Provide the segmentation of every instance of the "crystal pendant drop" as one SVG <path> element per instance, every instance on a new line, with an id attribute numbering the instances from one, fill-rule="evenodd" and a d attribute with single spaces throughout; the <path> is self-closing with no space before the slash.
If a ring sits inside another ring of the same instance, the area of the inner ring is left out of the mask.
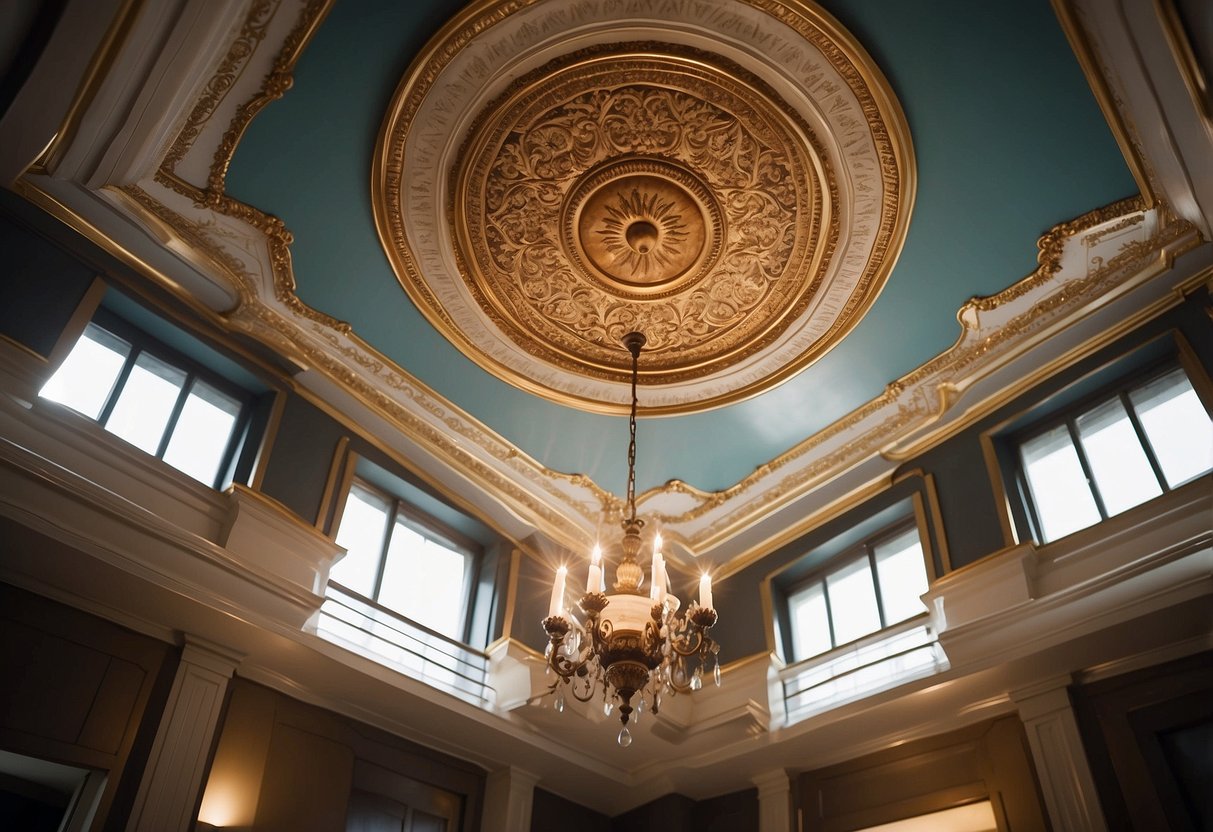
<path id="1" fill-rule="evenodd" d="M 563 713 L 565 709 L 565 699 L 563 693 L 558 693 L 554 703 L 554 707 L 557 713 Z"/>
<path id="2" fill-rule="evenodd" d="M 714 663 L 713 676 L 714 683 L 716 687 L 721 687 L 721 670 L 720 665 L 718 660 Z"/>
<path id="3" fill-rule="evenodd" d="M 645 711 L 645 700 L 639 697 L 637 705 L 635 709 L 635 714 L 638 715 Z"/>
<path id="4" fill-rule="evenodd" d="M 699 691 L 702 687 L 702 675 L 700 667 L 696 667 L 691 679 L 690 686 L 692 691 Z"/>
<path id="5" fill-rule="evenodd" d="M 617 740 L 619 745 L 625 748 L 631 745 L 632 739 L 629 729 L 625 726 L 620 732 Z"/>
<path id="6" fill-rule="evenodd" d="M 613 702 L 609 701 L 605 701 L 603 709 L 604 716 L 610 716 L 613 711 Z"/>

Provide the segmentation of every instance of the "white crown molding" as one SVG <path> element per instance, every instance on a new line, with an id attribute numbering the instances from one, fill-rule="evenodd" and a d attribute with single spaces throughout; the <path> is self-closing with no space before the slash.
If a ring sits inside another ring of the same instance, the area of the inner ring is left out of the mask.
<path id="1" fill-rule="evenodd" d="M 519 541 L 536 532 L 560 544 L 580 549 L 594 540 L 603 512 L 619 502 L 585 476 L 551 471 L 363 342 L 349 327 L 304 306 L 293 296 L 288 234 L 276 220 L 204 188 L 214 182 L 216 153 L 232 143 L 241 103 L 256 101 L 261 105 L 282 92 L 290 77 L 282 55 L 298 50 L 323 11 L 297 0 L 283 0 L 268 18 L 247 18 L 220 39 L 217 28 L 181 17 L 161 22 L 162 54 L 129 58 L 145 69 L 112 79 L 134 101 L 175 101 L 175 119 L 188 137 L 169 146 L 173 175 L 146 176 L 132 184 L 126 174 L 71 182 L 30 173 L 20 183 L 21 192 L 110 247 L 165 288 L 207 308 L 220 325 L 257 339 L 308 370 L 295 379 L 359 424 L 374 425 L 376 438 L 424 469 L 440 486 L 460 496 Z M 885 393 L 720 492 L 706 493 L 677 483 L 640 495 L 641 512 L 659 518 L 676 552 L 734 571 L 815 505 L 831 502 L 894 470 L 896 460 L 968 422 L 1033 367 L 1040 368 L 1083 349 L 1141 310 L 1169 302 L 1213 259 L 1213 247 L 1205 245 L 1171 269 L 1176 257 L 1199 244 L 1198 232 L 1163 208 L 1141 210 L 1127 206 L 1049 237 L 1048 271 L 1024 278 L 997 297 L 973 300 L 958 313 L 962 331 L 954 347 L 888 387 Z M 145 138 L 116 144 L 132 116 L 131 107 L 105 109 L 97 99 L 89 117 L 108 120 L 109 127 L 76 136 L 64 153 L 126 159 L 111 170 L 151 170 L 152 136 L 166 136 L 161 122 L 131 126 Z M 214 66 L 225 84 L 205 84 L 185 69 Z M 147 64 L 173 69 L 153 81 Z M 241 46 L 242 61 L 231 66 L 234 45 Z"/>

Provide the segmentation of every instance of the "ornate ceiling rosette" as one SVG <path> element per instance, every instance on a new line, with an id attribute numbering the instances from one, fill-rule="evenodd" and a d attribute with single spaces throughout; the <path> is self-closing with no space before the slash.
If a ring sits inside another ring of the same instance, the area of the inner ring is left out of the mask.
<path id="1" fill-rule="evenodd" d="M 875 300 L 902 245 L 913 197 L 913 160 L 903 115 L 871 60 L 836 22 L 814 7 L 792 2 L 653 3 L 636 1 L 474 3 L 432 40 L 397 90 L 376 149 L 373 203 L 380 236 L 401 284 L 428 319 L 465 354 L 510 384 L 590 411 L 625 412 L 629 403 L 629 355 L 619 339 L 637 329 L 648 338 L 640 404 L 648 415 L 703 410 L 755 395 L 802 369 L 843 338 Z"/>

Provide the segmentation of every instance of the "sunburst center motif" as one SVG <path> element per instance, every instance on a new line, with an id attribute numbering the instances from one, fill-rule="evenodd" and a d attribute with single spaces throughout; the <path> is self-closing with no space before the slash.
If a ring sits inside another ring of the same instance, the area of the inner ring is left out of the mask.
<path id="1" fill-rule="evenodd" d="M 634 187 L 629 194 L 621 193 L 614 202 L 605 205 L 600 227 L 596 233 L 610 259 L 608 270 L 639 282 L 652 282 L 669 279 L 671 270 L 686 256 L 685 246 L 689 237 L 687 224 L 675 200 L 663 198 L 656 192 L 644 193 Z"/>

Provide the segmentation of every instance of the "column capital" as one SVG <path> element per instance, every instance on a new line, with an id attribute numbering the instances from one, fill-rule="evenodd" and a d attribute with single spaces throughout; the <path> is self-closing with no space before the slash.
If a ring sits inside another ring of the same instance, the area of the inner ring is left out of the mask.
<path id="1" fill-rule="evenodd" d="M 482 832 L 529 832 L 531 824 L 534 788 L 539 781 L 539 776 L 511 764 L 488 773 L 485 785 L 485 793 L 481 827 Z"/>
<path id="2" fill-rule="evenodd" d="M 759 832 L 788 832 L 791 828 L 791 780 L 788 772 L 783 769 L 775 769 L 752 776 L 751 781 L 758 789 L 759 811 Z"/>

